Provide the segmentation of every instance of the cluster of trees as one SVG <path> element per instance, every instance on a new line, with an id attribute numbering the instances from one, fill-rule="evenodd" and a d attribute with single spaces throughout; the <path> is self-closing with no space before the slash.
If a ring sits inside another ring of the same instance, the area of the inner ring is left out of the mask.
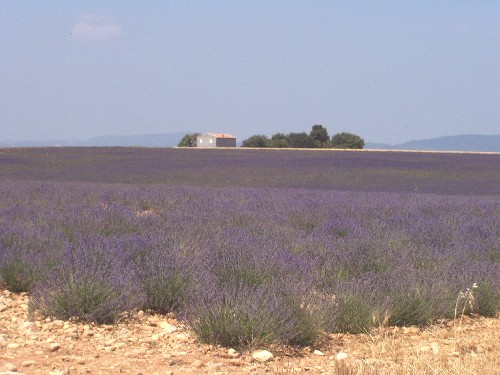
<path id="1" fill-rule="evenodd" d="M 354 134 L 343 132 L 335 134 L 330 138 L 327 129 L 320 125 L 313 125 L 310 133 L 308 135 L 306 132 L 285 134 L 281 133 L 276 133 L 270 138 L 265 135 L 254 135 L 243 141 L 242 147 L 253 147 L 262 148 L 266 147 L 277 148 L 319 148 L 362 149 L 365 143 L 362 138 Z"/>
<path id="2" fill-rule="evenodd" d="M 345 132 L 338 133 L 330 137 L 326 128 L 321 125 L 313 125 L 309 135 L 305 132 L 284 134 L 285 133 L 276 133 L 270 138 L 265 135 L 254 135 L 243 141 L 242 147 L 271 148 L 328 148 L 351 149 L 362 149 L 365 143 L 363 139 L 357 135 Z M 179 143 L 177 147 L 196 147 L 197 143 L 197 137 L 201 133 L 194 133 L 190 134 L 186 134 Z"/>
<path id="3" fill-rule="evenodd" d="M 201 134 L 199 133 L 195 133 L 189 134 L 189 133 L 185 135 L 178 144 L 177 147 L 196 147 L 197 145 L 197 137 Z"/>

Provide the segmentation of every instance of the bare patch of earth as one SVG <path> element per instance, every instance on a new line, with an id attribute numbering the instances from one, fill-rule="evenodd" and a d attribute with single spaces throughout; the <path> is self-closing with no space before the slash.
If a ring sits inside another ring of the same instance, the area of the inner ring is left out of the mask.
<path id="1" fill-rule="evenodd" d="M 48 374 L 52 375 L 73 374 L 263 374 L 457 374 L 500 374 L 500 319 L 472 318 L 466 317 L 421 329 L 416 327 L 399 328 L 388 327 L 357 335 L 341 334 L 326 335 L 316 347 L 296 349 L 279 346 L 265 348 L 275 356 L 263 364 L 252 357 L 257 348 L 250 348 L 240 353 L 225 348 L 199 343 L 192 332 L 173 317 L 147 314 L 140 312 L 114 325 L 93 325 L 47 319 L 28 313 L 29 296 L 2 290 L 0 294 L 0 374 Z"/>

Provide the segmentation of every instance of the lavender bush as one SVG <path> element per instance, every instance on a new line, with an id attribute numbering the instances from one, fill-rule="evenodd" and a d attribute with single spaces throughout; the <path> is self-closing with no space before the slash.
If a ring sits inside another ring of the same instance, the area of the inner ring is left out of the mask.
<path id="1" fill-rule="evenodd" d="M 13 225 L 9 228 L 0 228 L 0 278 L 10 290 L 17 293 L 30 291 L 38 281 L 51 271 L 59 262 L 59 255 L 62 250 L 65 241 L 57 233 L 44 229 L 40 231 Z"/>
<path id="2" fill-rule="evenodd" d="M 212 286 L 192 300 L 189 309 L 185 310 L 185 317 L 201 341 L 231 347 L 237 347 L 275 343 L 284 343 L 306 345 L 313 343 L 316 338 L 318 330 L 306 307 L 297 305 L 292 302 L 285 296 L 289 291 L 277 289 L 277 285 L 253 286 L 235 281 L 216 287 Z"/>
<path id="3" fill-rule="evenodd" d="M 143 247 L 135 256 L 135 265 L 138 283 L 144 293 L 146 298 L 142 308 L 146 310 L 151 310 L 159 313 L 178 312 L 180 308 L 185 306 L 186 300 L 190 294 L 194 293 L 203 281 L 203 268 L 198 266 L 196 261 L 192 259 L 188 259 L 179 254 L 179 250 L 175 248 L 160 248 L 151 245 Z"/>
<path id="4" fill-rule="evenodd" d="M 61 319 L 76 319 L 86 322 L 113 323 L 122 313 L 141 305 L 143 296 L 127 263 L 124 259 L 119 248 L 114 244 L 101 239 L 89 238 L 84 241 L 78 243 L 68 249 L 60 266 L 55 269 L 45 278 L 37 284 L 34 290 L 31 306 L 46 315 Z"/>

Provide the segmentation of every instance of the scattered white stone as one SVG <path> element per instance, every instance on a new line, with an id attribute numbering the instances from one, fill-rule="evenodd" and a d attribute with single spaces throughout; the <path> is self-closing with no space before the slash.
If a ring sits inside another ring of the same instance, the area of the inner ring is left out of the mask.
<path id="1" fill-rule="evenodd" d="M 252 358 L 261 363 L 267 362 L 268 361 L 274 358 L 274 355 L 270 352 L 266 350 L 257 350 L 252 353 Z"/>
<path id="2" fill-rule="evenodd" d="M 430 344 L 430 346 L 434 355 L 439 354 L 439 344 L 435 342 L 434 342 Z"/>
<path id="3" fill-rule="evenodd" d="M 95 334 L 92 331 L 90 326 L 86 324 L 83 327 L 83 336 L 92 336 Z"/>
<path id="4" fill-rule="evenodd" d="M 24 331 L 27 330 L 31 330 L 31 329 L 34 325 L 34 323 L 32 322 L 27 321 L 20 324 L 19 329 Z"/>
<path id="5" fill-rule="evenodd" d="M 238 358 L 240 355 L 240 353 L 235 350 L 236 349 L 230 348 L 227 353 L 229 357 L 234 358 Z"/>
<path id="6" fill-rule="evenodd" d="M 15 364 L 11 363 L 6 363 L 3 367 L 6 371 L 15 372 L 17 372 L 17 366 Z"/>
<path id="7" fill-rule="evenodd" d="M 196 368 L 200 368 L 204 366 L 204 364 L 201 360 L 197 359 L 195 360 L 191 363 L 192 368 L 193 367 Z"/>
<path id="8" fill-rule="evenodd" d="M 10 343 L 7 345 L 7 349 L 16 349 L 20 347 L 21 345 L 17 343 Z"/>
<path id="9" fill-rule="evenodd" d="M 36 361 L 32 360 L 27 360 L 22 362 L 22 366 L 25 367 L 35 366 L 37 363 Z"/>
<path id="10" fill-rule="evenodd" d="M 183 333 L 179 333 L 175 335 L 175 338 L 179 341 L 184 342 L 188 341 L 189 337 L 185 334 Z"/>
<path id="11" fill-rule="evenodd" d="M 335 357 L 337 361 L 341 361 L 347 359 L 348 355 L 347 353 L 340 351 L 342 352 L 338 352 Z"/>
<path id="12" fill-rule="evenodd" d="M 58 351 L 61 347 L 62 346 L 58 343 L 51 343 L 48 348 L 49 352 L 53 352 Z"/>
<path id="13" fill-rule="evenodd" d="M 159 327 L 163 329 L 166 333 L 170 333 L 169 334 L 177 331 L 178 329 L 177 327 L 165 321 L 163 321 L 159 323 Z"/>
<path id="14" fill-rule="evenodd" d="M 320 356 L 324 356 L 324 353 L 319 350 L 314 350 L 313 354 Z"/>
<path id="15" fill-rule="evenodd" d="M 74 358 L 74 359 L 76 362 L 77 363 L 81 365 L 84 365 L 86 362 L 85 358 L 77 356 L 77 357 Z"/>
<path id="16" fill-rule="evenodd" d="M 423 346 L 419 348 L 419 352 L 420 352 L 424 353 L 429 352 L 431 351 L 431 347 L 429 346 Z"/>
<path id="17" fill-rule="evenodd" d="M 420 333 L 420 331 L 418 327 L 413 326 L 411 327 L 404 327 L 403 330 L 403 334 L 411 336 L 416 335 Z"/>

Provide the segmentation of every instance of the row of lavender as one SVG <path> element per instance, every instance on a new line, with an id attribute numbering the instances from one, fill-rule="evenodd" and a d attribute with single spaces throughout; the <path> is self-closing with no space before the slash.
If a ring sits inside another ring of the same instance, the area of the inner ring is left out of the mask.
<path id="1" fill-rule="evenodd" d="M 32 181 L 117 183 L 158 184 L 173 186 L 287 188 L 300 188 L 346 191 L 414 192 L 453 195 L 500 195 L 500 154 L 472 154 L 350 151 L 317 150 L 213 149 L 194 148 L 180 149 L 115 148 L 27 148 L 0 150 L 0 179 Z"/>
<path id="2" fill-rule="evenodd" d="M 465 312 L 491 316 L 500 312 L 500 201 L 495 197 L 440 196 L 429 194 L 319 191 L 315 190 L 172 187 L 160 185 L 115 185 L 80 183 L 4 182 L 0 186 L 0 275 L 5 285 L 13 291 L 32 291 L 32 308 L 46 315 L 64 319 L 75 317 L 84 321 L 111 322 L 131 309 L 149 309 L 160 313 L 173 312 L 190 324 L 201 340 L 230 346 L 271 342 L 307 345 L 316 339 L 319 332 L 359 332 L 380 324 L 406 325 L 424 324 Z"/>

